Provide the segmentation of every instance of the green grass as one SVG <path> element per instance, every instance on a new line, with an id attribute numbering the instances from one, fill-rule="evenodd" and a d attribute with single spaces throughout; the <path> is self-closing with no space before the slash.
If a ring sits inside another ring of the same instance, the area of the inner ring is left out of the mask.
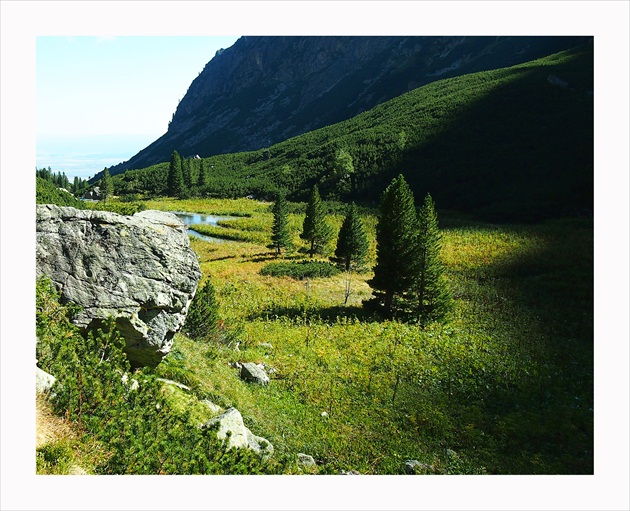
<path id="1" fill-rule="evenodd" d="M 226 406 L 237 406 L 251 430 L 271 441 L 279 456 L 305 451 L 320 461 L 320 472 L 355 469 L 368 474 L 402 474 L 404 459 L 419 459 L 437 473 L 495 473 L 500 474 L 593 473 L 592 304 L 592 225 L 585 221 L 557 221 L 535 226 L 458 225 L 454 220 L 443 232 L 443 257 L 456 305 L 447 323 L 424 327 L 374 317 L 361 308 L 362 300 L 370 297 L 369 274 L 352 276 L 352 295 L 344 307 L 345 275 L 304 282 L 261 275 L 260 270 L 274 257 L 266 247 L 249 243 L 212 244 L 193 240 L 204 273 L 213 280 L 221 310 L 223 343 L 205 346 L 182 336 L 176 336 L 175 345 L 185 363 L 184 376 L 198 394 Z M 243 384 L 229 362 L 261 361 L 274 368 L 268 388 Z"/>

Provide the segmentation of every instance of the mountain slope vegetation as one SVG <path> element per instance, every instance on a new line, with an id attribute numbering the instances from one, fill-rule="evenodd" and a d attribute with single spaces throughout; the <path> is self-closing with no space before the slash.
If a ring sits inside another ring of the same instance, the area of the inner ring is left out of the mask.
<path id="1" fill-rule="evenodd" d="M 174 148 L 187 158 L 196 154 L 206 157 L 214 155 L 262 149 L 295 136 L 351 118 L 383 102 L 434 81 L 470 73 L 515 65 L 571 48 L 586 41 L 589 37 L 569 36 L 543 37 L 535 36 L 283 36 L 243 36 L 231 47 L 218 52 L 193 81 L 177 108 L 165 134 L 129 160 L 110 169 L 113 175 L 132 168 L 140 168 L 168 160 Z"/>
<path id="2" fill-rule="evenodd" d="M 315 184 L 324 198 L 373 203 L 392 177 L 402 173 L 416 196 L 432 195 L 441 208 L 473 213 L 485 219 L 532 221 L 567 215 L 592 213 L 593 196 L 593 52 L 590 44 L 512 67 L 476 73 L 439 81 L 411 91 L 348 120 L 295 137 L 262 150 L 222 155 L 191 161 L 192 182 L 198 183 L 201 170 L 206 172 L 203 186 L 195 185 L 189 192 L 193 195 L 216 197 L 240 197 L 248 195 L 271 198 L 282 188 L 291 200 L 305 200 Z M 165 195 L 168 162 L 114 176 L 116 194 L 142 193 L 155 196 Z M 350 155 L 350 170 L 340 171 L 336 162 L 341 150 Z"/>

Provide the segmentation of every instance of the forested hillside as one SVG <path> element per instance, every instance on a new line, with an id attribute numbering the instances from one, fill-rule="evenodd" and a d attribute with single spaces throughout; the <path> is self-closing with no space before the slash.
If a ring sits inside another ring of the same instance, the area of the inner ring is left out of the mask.
<path id="1" fill-rule="evenodd" d="M 417 197 L 430 193 L 441 208 L 471 213 L 485 219 L 531 221 L 567 215 L 592 213 L 593 191 L 593 45 L 588 45 L 512 67 L 470 74 L 431 83 L 382 104 L 349 120 L 307 133 L 258 151 L 221 155 L 200 159 L 182 158 L 186 188 L 182 197 L 241 197 L 249 195 L 272 199 L 281 188 L 286 191 L 290 200 L 304 201 L 315 184 L 324 198 L 373 203 L 392 177 L 402 173 Z M 169 162 L 114 176 L 115 194 L 167 195 Z"/>

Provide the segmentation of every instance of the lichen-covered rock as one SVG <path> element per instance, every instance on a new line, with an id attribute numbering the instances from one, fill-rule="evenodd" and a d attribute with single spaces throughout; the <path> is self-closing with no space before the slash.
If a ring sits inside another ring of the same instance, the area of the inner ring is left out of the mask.
<path id="1" fill-rule="evenodd" d="M 240 369 L 240 376 L 244 381 L 261 385 L 267 385 L 270 381 L 268 376 L 264 368 L 261 364 L 256 364 L 252 362 L 243 363 Z"/>
<path id="2" fill-rule="evenodd" d="M 205 423 L 204 427 L 212 427 L 218 423 L 217 437 L 222 440 L 227 439 L 227 449 L 236 448 L 247 448 L 257 453 L 262 453 L 264 457 L 272 456 L 274 450 L 273 445 L 264 438 L 254 435 L 244 424 L 242 416 L 238 410 L 232 407 L 227 410 L 222 414 L 211 419 Z"/>
<path id="3" fill-rule="evenodd" d="M 197 258 L 190 246 L 185 226 L 174 214 L 155 211 L 144 211 L 131 216 L 124 216 L 109 212 L 85 210 L 48 205 L 37 205 L 36 254 L 37 276 L 47 276 L 61 292 L 62 301 L 77 304 L 83 309 L 72 321 L 84 331 L 99 328 L 108 316 L 113 316 L 121 335 L 125 338 L 127 355 L 133 366 L 156 365 L 171 348 L 173 335 L 183 326 L 188 309 L 197 288 L 201 273 Z"/>

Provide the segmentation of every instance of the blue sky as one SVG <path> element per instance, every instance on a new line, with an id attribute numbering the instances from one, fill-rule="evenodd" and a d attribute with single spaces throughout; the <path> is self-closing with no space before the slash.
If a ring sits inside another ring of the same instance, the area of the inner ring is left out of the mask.
<path id="1" fill-rule="evenodd" d="M 76 175 L 86 179 L 104 168 L 128 159 L 166 132 L 168 123 L 191 83 L 213 57 L 218 49 L 232 46 L 239 37 L 171 36 L 76 37 L 60 36 L 39 36 L 36 42 L 36 102 L 37 166 L 50 166 L 55 171 L 64 171 L 71 179 Z"/>

